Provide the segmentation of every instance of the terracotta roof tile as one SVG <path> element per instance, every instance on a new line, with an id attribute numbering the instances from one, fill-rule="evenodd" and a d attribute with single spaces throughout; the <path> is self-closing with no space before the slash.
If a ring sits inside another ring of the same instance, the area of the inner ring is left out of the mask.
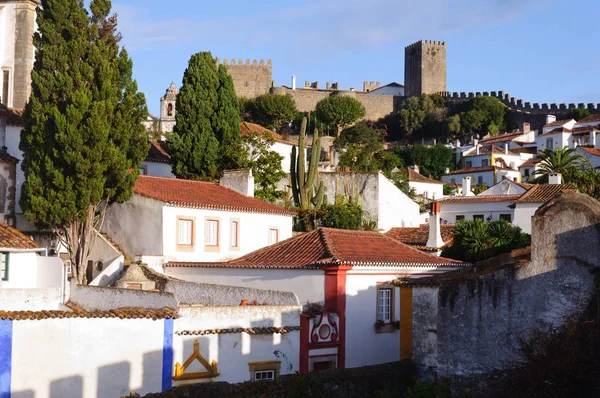
<path id="1" fill-rule="evenodd" d="M 547 124 L 543 127 L 551 127 L 558 126 L 562 126 L 568 123 L 574 119 L 566 119 L 564 120 L 557 120 L 548 124 Z"/>
<path id="2" fill-rule="evenodd" d="M 523 133 L 522 131 L 517 131 L 515 132 L 511 132 L 495 135 L 497 136 L 492 136 L 488 138 L 484 138 L 478 142 L 482 145 L 487 145 L 504 142 L 511 141 L 527 133 Z"/>
<path id="3" fill-rule="evenodd" d="M 384 234 L 402 243 L 416 248 L 420 250 L 425 250 L 429 249 L 427 246 L 427 242 L 429 238 L 429 225 L 422 225 L 418 227 L 413 227 L 393 228 Z M 452 242 L 455 228 L 454 224 L 440 225 L 442 239 L 445 245 L 447 245 Z"/>
<path id="4" fill-rule="evenodd" d="M 466 174 L 470 173 L 483 172 L 498 170 L 500 170 L 517 171 L 510 168 L 491 166 L 484 166 L 482 167 L 477 167 L 467 168 L 451 171 L 449 173 L 443 174 L 445 175 Z"/>
<path id="5" fill-rule="evenodd" d="M 0 108 L 0 118 L 5 119 L 7 125 L 23 126 L 24 124 L 22 117 L 24 109 L 20 108 L 8 108 L 2 105 Z"/>
<path id="6" fill-rule="evenodd" d="M 571 191 L 575 191 L 570 185 L 566 184 L 543 184 L 541 185 L 536 185 L 521 196 L 513 203 L 544 203 L 550 200 L 564 192 Z"/>
<path id="7" fill-rule="evenodd" d="M 150 146 L 148 154 L 145 160 L 150 162 L 163 163 L 169 163 L 169 159 L 171 158 L 169 149 L 167 143 L 164 141 L 150 140 Z"/>
<path id="8" fill-rule="evenodd" d="M 14 157 L 4 150 L 1 150 L 0 148 L 0 162 L 11 163 L 18 163 L 19 161 L 20 160 L 15 157 Z"/>
<path id="9" fill-rule="evenodd" d="M 589 133 L 593 131 L 597 131 L 600 130 L 600 125 L 594 125 L 592 126 L 575 127 L 570 130 L 574 134 L 582 134 Z"/>
<path id="10" fill-rule="evenodd" d="M 134 193 L 167 203 L 173 206 L 195 208 L 252 213 L 264 213 L 291 216 L 295 213 L 252 197 L 248 197 L 215 183 L 140 175 L 133 189 Z"/>
<path id="11" fill-rule="evenodd" d="M 408 172 L 408 181 L 411 182 L 429 183 L 432 184 L 439 184 L 443 185 L 444 183 L 440 181 L 430 178 L 429 178 L 410 168 L 407 168 Z"/>
<path id="12" fill-rule="evenodd" d="M 542 160 L 541 159 L 533 158 L 527 160 L 519 166 L 519 168 L 532 167 L 533 167 L 538 163 Z"/>
<path id="13" fill-rule="evenodd" d="M 490 145 L 486 146 L 479 146 L 479 154 L 477 154 L 476 148 L 472 148 L 466 151 L 463 157 L 486 155 L 493 153 L 494 154 L 502 155 L 506 155 L 504 149 L 499 147 L 495 145 Z M 508 155 L 518 156 L 517 152 L 513 150 L 509 150 Z"/>
<path id="14" fill-rule="evenodd" d="M 312 269 L 319 268 L 320 265 L 335 264 L 342 264 L 356 266 L 435 266 L 439 267 L 448 266 L 464 266 L 463 263 L 424 253 L 418 250 L 377 232 L 345 230 L 326 228 L 319 228 L 310 232 L 299 235 L 225 263 L 168 262 L 165 266 L 170 267 L 218 267 Z"/>
<path id="15" fill-rule="evenodd" d="M 521 195 L 480 195 L 478 196 L 460 196 L 444 198 L 438 201 L 442 204 L 472 203 L 502 202 L 505 201 L 509 202 L 513 202 L 521 197 Z"/>
<path id="16" fill-rule="evenodd" d="M 40 248 L 38 244 L 30 238 L 21 232 L 14 228 L 3 222 L 0 222 L 0 248 L 27 249 L 35 249 Z"/>
<path id="17" fill-rule="evenodd" d="M 572 130 L 568 128 L 564 127 L 558 127 L 539 135 L 538 137 L 546 136 L 561 133 L 568 133 L 572 132 Z"/>
<path id="18" fill-rule="evenodd" d="M 253 335 L 264 334 L 285 334 L 294 331 L 300 330 L 300 326 L 286 326 L 282 327 L 263 327 L 241 328 L 214 329 L 196 330 L 184 330 L 175 332 L 176 335 L 202 335 L 225 334 L 230 334 L 245 333 Z"/>
<path id="19" fill-rule="evenodd" d="M 132 319 L 173 319 L 178 318 L 178 311 L 170 307 L 166 307 L 159 309 L 153 309 L 133 307 L 125 307 L 107 311 L 85 311 L 80 309 L 74 305 L 67 303 L 68 307 L 72 308 L 72 311 L 62 310 L 26 311 L 4 311 L 0 310 L 0 319 L 4 320 L 8 319 L 15 320 L 38 320 L 60 318 L 109 318 Z"/>
<path id="20" fill-rule="evenodd" d="M 580 149 L 592 155 L 596 156 L 600 156 L 600 149 L 596 148 L 578 147 L 578 149 Z"/>
<path id="21" fill-rule="evenodd" d="M 240 134 L 244 136 L 248 135 L 255 132 L 261 135 L 269 136 L 278 142 L 290 145 L 295 145 L 294 143 L 284 138 L 279 134 L 264 127 L 260 125 L 254 123 L 244 122 L 240 122 Z"/>
<path id="22" fill-rule="evenodd" d="M 577 122 L 579 125 L 579 123 L 583 123 L 600 122 L 600 113 L 596 113 L 598 114 L 591 114 L 585 118 Z"/>

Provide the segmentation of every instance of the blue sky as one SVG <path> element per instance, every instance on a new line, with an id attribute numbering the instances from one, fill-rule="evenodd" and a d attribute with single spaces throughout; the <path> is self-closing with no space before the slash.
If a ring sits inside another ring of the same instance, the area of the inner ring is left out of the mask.
<path id="1" fill-rule="evenodd" d="M 305 80 L 339 82 L 341 88 L 362 88 L 363 80 L 404 83 L 404 46 L 421 39 L 439 40 L 447 42 L 447 86 L 449 91 L 503 91 L 529 102 L 600 103 L 600 61 L 598 20 L 600 0 L 559 0 L 344 0 L 190 1 L 177 3 L 153 0 L 122 0 L 113 2 L 113 8 L 119 15 L 119 28 L 124 37 L 122 43 L 129 51 L 134 63 L 134 75 L 146 96 L 150 112 L 158 114 L 160 97 L 173 80 L 179 87 L 190 55 L 199 51 L 211 51 L 215 58 L 272 59 L 275 85 L 290 85 L 291 75 L 295 74 L 301 86 Z"/>

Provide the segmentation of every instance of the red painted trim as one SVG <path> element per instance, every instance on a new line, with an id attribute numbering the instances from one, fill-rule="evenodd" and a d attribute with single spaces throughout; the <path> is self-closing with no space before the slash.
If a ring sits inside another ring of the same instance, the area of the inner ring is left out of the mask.
<path id="1" fill-rule="evenodd" d="M 339 348 L 339 342 L 328 342 L 324 343 L 309 343 L 308 348 L 311 349 L 318 349 L 335 348 Z"/>
<path id="2" fill-rule="evenodd" d="M 325 305 L 327 310 L 337 313 L 339 320 L 338 353 L 337 368 L 345 368 L 345 353 L 346 343 L 345 339 L 346 325 L 346 320 L 345 316 L 346 308 L 346 277 L 347 271 L 353 268 L 347 265 L 325 265 L 321 267 L 325 274 Z"/>
<path id="3" fill-rule="evenodd" d="M 328 357 L 332 357 L 337 355 L 334 353 L 330 353 L 332 354 L 324 354 L 314 355 L 310 355 L 310 358 Z"/>
<path id="4" fill-rule="evenodd" d="M 300 373 L 304 373 L 308 372 L 309 364 L 309 345 L 310 325 L 311 319 L 310 319 L 301 315 L 300 320 L 301 331 L 300 336 L 300 351 L 299 355 L 300 367 Z"/>

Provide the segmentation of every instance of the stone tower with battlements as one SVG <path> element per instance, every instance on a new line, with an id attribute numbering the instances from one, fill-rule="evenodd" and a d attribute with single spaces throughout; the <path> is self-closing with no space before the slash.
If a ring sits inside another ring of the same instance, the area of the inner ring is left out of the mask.
<path id="1" fill-rule="evenodd" d="M 421 94 L 431 94 L 446 91 L 446 43 L 441 41 L 421 40 L 406 47 L 405 48 L 405 77 L 404 81 L 405 87 L 405 95 L 408 97 L 417 96 Z"/>
<path id="2" fill-rule="evenodd" d="M 33 67 L 34 59 L 33 35 L 36 28 L 35 22 L 36 8 L 40 3 L 36 0 L 0 0 L 0 48 L 0 97 L 2 104 L 12 108 L 23 108 L 28 100 L 31 90 L 31 71 Z"/>
<path id="3" fill-rule="evenodd" d="M 248 58 L 245 62 L 240 58 L 236 63 L 235 59 L 229 60 L 225 59 L 222 61 L 233 81 L 235 90 L 238 97 L 252 98 L 269 93 L 272 86 L 272 62 L 270 59 L 266 62 L 262 59 L 259 61 L 255 60 L 251 61 Z M 218 57 L 216 61 L 218 66 L 221 62 Z"/>

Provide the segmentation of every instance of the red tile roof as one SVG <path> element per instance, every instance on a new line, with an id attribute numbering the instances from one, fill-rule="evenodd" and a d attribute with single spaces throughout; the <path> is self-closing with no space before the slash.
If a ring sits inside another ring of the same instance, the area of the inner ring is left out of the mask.
<path id="1" fill-rule="evenodd" d="M 491 145 L 487 146 L 480 146 L 478 155 L 475 147 L 470 149 L 466 151 L 463 157 L 477 156 L 491 154 L 491 153 L 501 155 L 506 155 L 504 149 L 499 147 L 495 145 Z M 519 156 L 517 152 L 513 150 L 509 150 L 507 155 Z"/>
<path id="2" fill-rule="evenodd" d="M 534 185 L 534 187 L 530 189 L 516 200 L 514 203 L 544 203 L 550 200 L 564 192 L 571 191 L 575 191 L 570 185 L 566 184 L 543 184 L 541 185 Z"/>
<path id="3" fill-rule="evenodd" d="M 432 184 L 439 184 L 443 185 L 444 183 L 440 181 L 429 178 L 421 174 L 410 168 L 407 168 L 408 172 L 408 181 L 411 182 L 429 183 Z"/>
<path id="4" fill-rule="evenodd" d="M 574 134 L 584 134 L 589 133 L 593 131 L 597 131 L 600 130 L 600 125 L 589 125 L 591 126 L 575 127 L 570 131 Z"/>
<path id="5" fill-rule="evenodd" d="M 445 198 L 438 200 L 442 205 L 447 204 L 454 204 L 461 203 L 465 204 L 474 203 L 503 202 L 505 201 L 509 202 L 513 202 L 521 197 L 521 195 L 481 195 L 477 196 L 458 196 Z"/>
<path id="6" fill-rule="evenodd" d="M 578 124 L 583 123 L 600 122 L 600 113 L 596 113 L 598 114 L 591 114 L 585 118 L 577 122 Z"/>
<path id="7" fill-rule="evenodd" d="M 482 145 L 487 145 L 504 142 L 511 141 L 527 133 L 523 133 L 522 131 L 517 131 L 515 132 L 509 132 L 492 136 L 488 138 L 484 138 L 478 142 Z"/>
<path id="8" fill-rule="evenodd" d="M 295 213 L 252 197 L 248 197 L 215 183 L 160 177 L 155 177 L 140 175 L 133 189 L 134 193 L 164 202 L 174 206 L 239 212 L 277 214 L 291 216 Z"/>
<path id="9" fill-rule="evenodd" d="M 558 127 L 539 135 L 539 137 L 551 135 L 561 133 L 568 133 L 572 132 L 572 130 L 568 128 L 564 127 Z"/>
<path id="10" fill-rule="evenodd" d="M 557 120 L 548 124 L 547 124 L 543 127 L 551 127 L 558 126 L 562 126 L 568 123 L 574 119 L 566 119 L 564 120 Z"/>
<path id="11" fill-rule="evenodd" d="M 273 138 L 275 141 L 289 145 L 295 145 L 294 143 L 286 139 L 281 135 L 262 126 L 254 123 L 244 122 L 240 122 L 240 134 L 244 136 L 248 135 L 252 133 L 257 133 L 261 135 Z"/>
<path id="12" fill-rule="evenodd" d="M 532 167 L 533 167 L 538 163 L 542 160 L 541 159 L 533 158 L 527 160 L 519 166 L 519 168 Z"/>
<path id="13" fill-rule="evenodd" d="M 35 249 L 40 248 L 38 244 L 30 238 L 21 232 L 5 223 L 0 221 L 0 248 L 25 249 Z"/>
<path id="14" fill-rule="evenodd" d="M 262 334 L 285 334 L 294 331 L 300 330 L 300 326 L 286 326 L 282 327 L 263 327 L 241 328 L 215 329 L 193 330 L 184 330 L 175 332 L 176 335 L 203 335 L 226 334 L 231 334 L 246 333 L 251 335 Z"/>
<path id="15" fill-rule="evenodd" d="M 418 250 L 377 232 L 345 230 L 326 228 L 319 228 L 310 232 L 299 235 L 225 263 L 168 262 L 165 267 L 193 267 L 260 268 L 308 269 L 318 269 L 320 265 L 339 264 L 357 266 L 415 266 L 452 267 L 463 266 L 467 264 L 424 253 Z"/>
<path id="16" fill-rule="evenodd" d="M 422 225 L 418 227 L 413 227 L 393 228 L 386 232 L 385 235 L 402 243 L 416 248 L 420 250 L 425 250 L 429 249 L 427 246 L 427 242 L 429 238 L 429 225 Z M 446 246 L 452 242 L 455 228 L 454 224 L 440 225 L 442 239 Z"/>
<path id="17" fill-rule="evenodd" d="M 153 309 L 133 307 L 127 307 L 104 311 L 87 311 L 80 309 L 73 304 L 67 303 L 67 306 L 72 309 L 71 311 L 63 310 L 25 311 L 4 311 L 0 310 L 0 320 L 38 320 L 60 318 L 109 318 L 132 319 L 173 319 L 178 318 L 178 314 L 177 310 L 169 307 L 165 307 L 160 309 Z"/>
<path id="18" fill-rule="evenodd" d="M 485 166 L 481 167 L 477 167 L 467 168 L 451 171 L 449 173 L 443 174 L 445 175 L 466 174 L 480 172 L 484 172 L 498 170 L 500 170 L 517 171 L 510 168 L 501 167 L 493 166 Z"/>
<path id="19" fill-rule="evenodd" d="M 600 149 L 596 148 L 578 147 L 578 149 L 580 149 L 592 155 L 596 156 L 600 156 Z"/>
<path id="20" fill-rule="evenodd" d="M 16 163 L 20 161 L 15 157 L 12 156 L 5 151 L 0 149 L 0 162 L 13 163 L 17 164 Z"/>
<path id="21" fill-rule="evenodd" d="M 169 163 L 169 159 L 171 158 L 169 149 L 167 143 L 164 141 L 150 140 L 150 146 L 148 154 L 145 160 L 150 162 L 163 163 Z"/>
<path id="22" fill-rule="evenodd" d="M 7 125 L 23 126 L 24 124 L 22 117 L 24 109 L 20 108 L 8 108 L 2 105 L 0 108 L 0 118 L 5 119 Z"/>

